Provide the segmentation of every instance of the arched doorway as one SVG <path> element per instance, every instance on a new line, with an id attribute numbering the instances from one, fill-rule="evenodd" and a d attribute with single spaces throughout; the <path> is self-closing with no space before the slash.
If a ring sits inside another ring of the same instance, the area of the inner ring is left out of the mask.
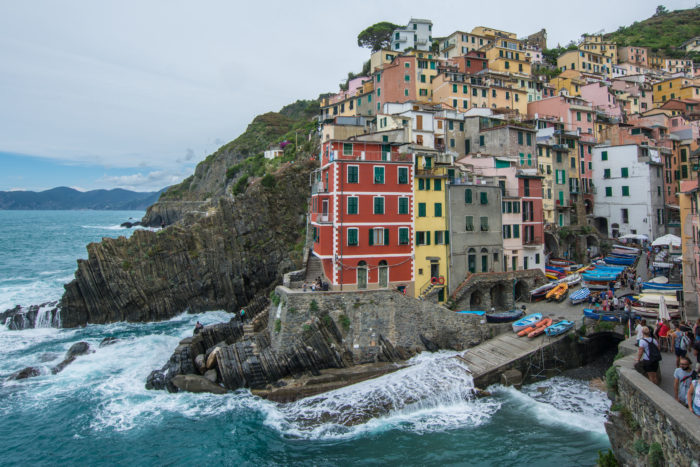
<path id="1" fill-rule="evenodd" d="M 473 247 L 468 250 L 468 270 L 471 274 L 476 272 L 476 251 Z"/>
<path id="2" fill-rule="evenodd" d="M 586 245 L 588 254 L 590 258 L 598 256 L 599 252 L 599 241 L 597 236 L 593 235 L 586 235 Z"/>
<path id="3" fill-rule="evenodd" d="M 492 287 L 490 291 L 491 299 L 491 303 L 492 307 L 499 309 L 505 309 L 507 301 L 506 295 L 510 292 L 503 283 L 499 283 Z"/>
<path id="4" fill-rule="evenodd" d="M 482 248 L 480 254 L 481 252 L 481 272 L 488 272 L 488 251 L 486 248 Z"/>
<path id="5" fill-rule="evenodd" d="M 470 297 L 470 309 L 474 310 L 475 309 L 480 307 L 483 301 L 481 292 L 478 290 L 474 290 L 476 291 L 473 291 Z"/>
<path id="6" fill-rule="evenodd" d="M 383 260 L 379 262 L 378 273 L 378 284 L 380 288 L 387 288 L 389 283 L 389 269 L 388 265 L 386 261 Z"/>
<path id="7" fill-rule="evenodd" d="M 606 237 L 609 235 L 608 228 L 608 222 L 607 218 L 603 217 L 596 217 L 594 220 L 593 224 L 596 229 L 603 235 Z"/>
<path id="8" fill-rule="evenodd" d="M 559 257 L 559 244 L 557 240 L 554 235 L 550 232 L 544 232 L 545 248 L 545 252 L 554 257 Z"/>
<path id="9" fill-rule="evenodd" d="M 516 301 L 524 301 L 528 300 L 529 296 L 529 288 L 526 282 L 520 280 L 515 283 L 515 297 Z"/>
<path id="10" fill-rule="evenodd" d="M 359 261 L 357 267 L 357 289 L 367 289 L 368 274 L 367 263 L 364 261 Z"/>

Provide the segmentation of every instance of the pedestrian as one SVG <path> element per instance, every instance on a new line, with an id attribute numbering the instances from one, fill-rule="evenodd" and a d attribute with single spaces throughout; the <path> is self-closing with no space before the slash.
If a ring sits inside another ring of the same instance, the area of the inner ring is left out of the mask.
<path id="1" fill-rule="evenodd" d="M 640 342 L 639 348 L 635 362 L 640 364 L 641 368 L 646 374 L 649 380 L 654 384 L 658 384 L 658 373 L 660 354 L 658 346 L 658 342 L 652 335 L 648 327 L 643 327 L 643 336 Z"/>
<path id="2" fill-rule="evenodd" d="M 640 320 L 642 321 L 637 320 L 637 324 L 635 328 L 636 336 L 636 345 L 639 346 L 639 342 L 643 337 L 643 328 L 646 327 L 646 323 L 647 324 L 645 319 Z"/>
<path id="3" fill-rule="evenodd" d="M 680 366 L 676 368 L 673 375 L 674 379 L 674 394 L 675 400 L 688 407 L 688 401 L 687 397 L 690 386 L 693 380 L 694 373 L 691 369 L 691 364 L 689 359 L 685 357 L 680 357 Z M 694 378 L 698 378 L 696 374 Z"/>
<path id="4" fill-rule="evenodd" d="M 643 280 L 642 280 L 641 276 L 638 276 L 636 280 L 637 286 L 637 291 L 640 292 L 641 292 L 642 288 L 642 284 Z"/>
<path id="5" fill-rule="evenodd" d="M 681 358 L 686 358 L 687 350 L 690 345 L 690 340 L 686 334 L 680 330 L 679 324 L 673 324 L 673 332 L 671 333 L 671 337 L 672 343 L 676 357 L 676 368 L 678 368 L 680 363 Z"/>
<path id="6" fill-rule="evenodd" d="M 603 300 L 602 302 L 603 312 L 608 312 L 609 310 L 609 303 L 607 297 L 607 295 Z"/>
<path id="7" fill-rule="evenodd" d="M 693 328 L 694 340 L 696 343 L 700 342 L 700 318 L 698 318 L 698 319 L 694 325 Z"/>
<path id="8" fill-rule="evenodd" d="M 193 335 L 196 335 L 200 333 L 203 328 L 203 325 L 198 321 L 197 321 L 195 326 Z"/>
<path id="9" fill-rule="evenodd" d="M 240 316 L 242 322 L 245 318 L 245 311 L 242 307 L 240 311 Z"/>
<path id="10" fill-rule="evenodd" d="M 700 418 L 700 380 L 696 378 L 691 384 L 689 388 L 687 393 L 686 398 L 688 405 L 689 410 L 694 414 Z"/>
<path id="11" fill-rule="evenodd" d="M 615 296 L 613 296 L 612 303 L 613 309 L 614 311 L 618 311 L 619 303 L 619 301 L 617 297 Z"/>
<path id="12" fill-rule="evenodd" d="M 670 328 L 666 319 L 662 319 L 661 323 L 657 327 L 656 332 L 656 336 L 661 343 L 661 351 L 666 347 L 664 344 L 667 340 L 668 335 L 670 330 Z M 670 351 L 670 347 L 665 350 Z"/>
<path id="13" fill-rule="evenodd" d="M 303 284 L 303 292 L 306 292 L 307 290 L 308 285 L 307 284 L 305 281 Z"/>

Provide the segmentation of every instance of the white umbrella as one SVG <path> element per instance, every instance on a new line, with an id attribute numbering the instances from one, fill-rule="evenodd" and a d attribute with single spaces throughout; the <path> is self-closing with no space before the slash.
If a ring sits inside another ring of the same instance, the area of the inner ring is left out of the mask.
<path id="1" fill-rule="evenodd" d="M 661 294 L 659 297 L 659 319 L 661 320 L 665 320 L 663 319 L 670 321 L 671 319 L 666 303 L 665 297 Z"/>
<path id="2" fill-rule="evenodd" d="M 652 246 L 671 246 L 680 247 L 681 242 L 680 238 L 676 236 L 671 234 L 667 234 L 654 240 L 652 243 Z"/>

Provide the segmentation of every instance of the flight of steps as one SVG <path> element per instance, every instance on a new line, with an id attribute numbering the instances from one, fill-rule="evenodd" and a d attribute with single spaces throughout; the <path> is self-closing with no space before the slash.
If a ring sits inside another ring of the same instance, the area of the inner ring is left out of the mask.
<path id="1" fill-rule="evenodd" d="M 320 259 L 312 254 L 311 256 L 310 254 L 307 263 L 305 281 L 308 283 L 314 282 L 319 275 L 325 281 L 325 277 L 321 261 Z"/>

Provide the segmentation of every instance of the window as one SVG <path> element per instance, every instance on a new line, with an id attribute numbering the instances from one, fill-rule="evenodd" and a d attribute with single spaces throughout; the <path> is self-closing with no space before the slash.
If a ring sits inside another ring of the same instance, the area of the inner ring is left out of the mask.
<path id="1" fill-rule="evenodd" d="M 374 183 L 377 184 L 383 184 L 384 182 L 384 167 L 374 167 Z"/>
<path id="2" fill-rule="evenodd" d="M 627 208 L 622 208 L 621 211 L 622 223 L 626 223 L 625 224 L 629 223 L 629 212 Z"/>
<path id="3" fill-rule="evenodd" d="M 359 181 L 359 167 L 357 166 L 348 166 L 348 170 L 347 181 L 349 183 L 358 183 Z"/>
<path id="4" fill-rule="evenodd" d="M 518 131 L 518 144 L 521 145 L 523 144 L 523 133 L 522 131 Z"/>
<path id="5" fill-rule="evenodd" d="M 624 167 L 622 167 L 621 170 L 621 177 L 624 178 L 628 178 L 628 168 Z"/>
<path id="6" fill-rule="evenodd" d="M 576 117 L 577 121 L 581 121 L 581 112 L 579 111 L 576 112 Z"/>
<path id="7" fill-rule="evenodd" d="M 468 189 L 465 189 L 465 203 L 467 204 L 471 204 L 472 202 L 472 191 L 470 188 L 466 188 Z"/>
<path id="8" fill-rule="evenodd" d="M 608 197 L 612 197 L 612 187 L 606 187 L 605 190 L 605 196 Z"/>
<path id="9" fill-rule="evenodd" d="M 347 214 L 358 214 L 358 197 L 348 197 L 347 200 Z"/>
<path id="10" fill-rule="evenodd" d="M 630 196 L 629 187 L 630 186 L 622 186 L 622 196 Z"/>
<path id="11" fill-rule="evenodd" d="M 353 147 L 352 143 L 344 143 L 343 146 L 343 155 L 352 155 L 353 153 Z"/>
<path id="12" fill-rule="evenodd" d="M 400 197 L 398 201 L 398 214 L 409 214 L 408 199 L 407 197 Z"/>
<path id="13" fill-rule="evenodd" d="M 398 170 L 398 183 L 401 184 L 407 184 L 408 182 L 408 168 L 406 167 L 399 167 Z"/>
<path id="14" fill-rule="evenodd" d="M 452 91 L 453 93 L 457 93 L 457 86 L 458 85 L 454 84 L 452 86 Z"/>
<path id="15" fill-rule="evenodd" d="M 424 190 L 425 188 L 425 180 L 421 178 L 419 178 L 418 181 L 418 189 L 420 190 Z"/>
<path id="16" fill-rule="evenodd" d="M 434 203 L 434 216 L 437 217 L 442 217 L 442 203 Z"/>
<path id="17" fill-rule="evenodd" d="M 480 192 L 480 204 L 484 205 L 487 204 L 488 204 L 488 196 L 487 192 Z"/>
<path id="18" fill-rule="evenodd" d="M 433 183 L 435 192 L 436 191 L 441 191 L 441 180 L 439 179 L 435 179 Z"/>
<path id="19" fill-rule="evenodd" d="M 480 217 L 480 230 L 483 231 L 489 231 L 489 228 L 488 217 L 482 216 L 484 217 Z"/>
<path id="20" fill-rule="evenodd" d="M 484 146 L 485 144 L 484 135 L 480 135 L 479 138 L 479 142 L 480 146 Z"/>
<path id="21" fill-rule="evenodd" d="M 384 214 L 384 198 L 382 197 L 374 197 L 374 201 L 373 212 L 375 214 Z"/>
<path id="22" fill-rule="evenodd" d="M 604 169 L 604 179 L 609 179 L 611 175 L 611 169 Z"/>
<path id="23" fill-rule="evenodd" d="M 603 161 L 607 161 L 608 159 L 608 152 L 606 151 L 602 151 L 601 154 L 601 160 Z"/>
<path id="24" fill-rule="evenodd" d="M 405 82 L 410 82 L 410 75 L 405 75 L 404 78 Z"/>
<path id="25" fill-rule="evenodd" d="M 681 178 L 683 179 L 687 179 L 688 177 L 688 166 L 684 165 L 682 165 L 681 168 Z"/>
<path id="26" fill-rule="evenodd" d="M 471 143 L 470 139 L 465 139 L 465 154 L 469 154 L 470 152 L 471 147 Z"/>
<path id="27" fill-rule="evenodd" d="M 465 230 L 469 232 L 474 230 L 473 217 L 474 216 L 466 216 L 466 223 Z"/>
<path id="28" fill-rule="evenodd" d="M 418 217 L 426 217 L 426 203 L 418 203 Z"/>
<path id="29" fill-rule="evenodd" d="M 502 230 L 502 235 L 504 239 L 508 239 L 512 237 L 511 228 L 511 226 L 509 225 L 503 225 Z"/>
<path id="30" fill-rule="evenodd" d="M 359 240 L 358 229 L 356 228 L 348 228 L 347 231 L 347 245 L 350 246 L 356 246 L 359 244 Z"/>
<path id="31" fill-rule="evenodd" d="M 520 226 L 519 224 L 515 224 L 512 226 L 513 232 L 513 238 L 520 238 Z"/>
<path id="32" fill-rule="evenodd" d="M 369 230 L 369 246 L 378 245 L 389 245 L 389 230 L 384 228 L 374 228 Z"/>
<path id="33" fill-rule="evenodd" d="M 435 231 L 434 234 L 434 241 L 436 245 L 443 244 L 445 244 L 445 231 Z"/>
<path id="34" fill-rule="evenodd" d="M 527 133 L 526 136 L 527 145 L 530 146 L 532 145 L 532 135 L 529 133 Z"/>
<path id="35" fill-rule="evenodd" d="M 405 245 L 409 244 L 409 228 L 405 227 L 401 227 L 400 229 L 399 227 L 399 244 L 401 245 Z"/>

